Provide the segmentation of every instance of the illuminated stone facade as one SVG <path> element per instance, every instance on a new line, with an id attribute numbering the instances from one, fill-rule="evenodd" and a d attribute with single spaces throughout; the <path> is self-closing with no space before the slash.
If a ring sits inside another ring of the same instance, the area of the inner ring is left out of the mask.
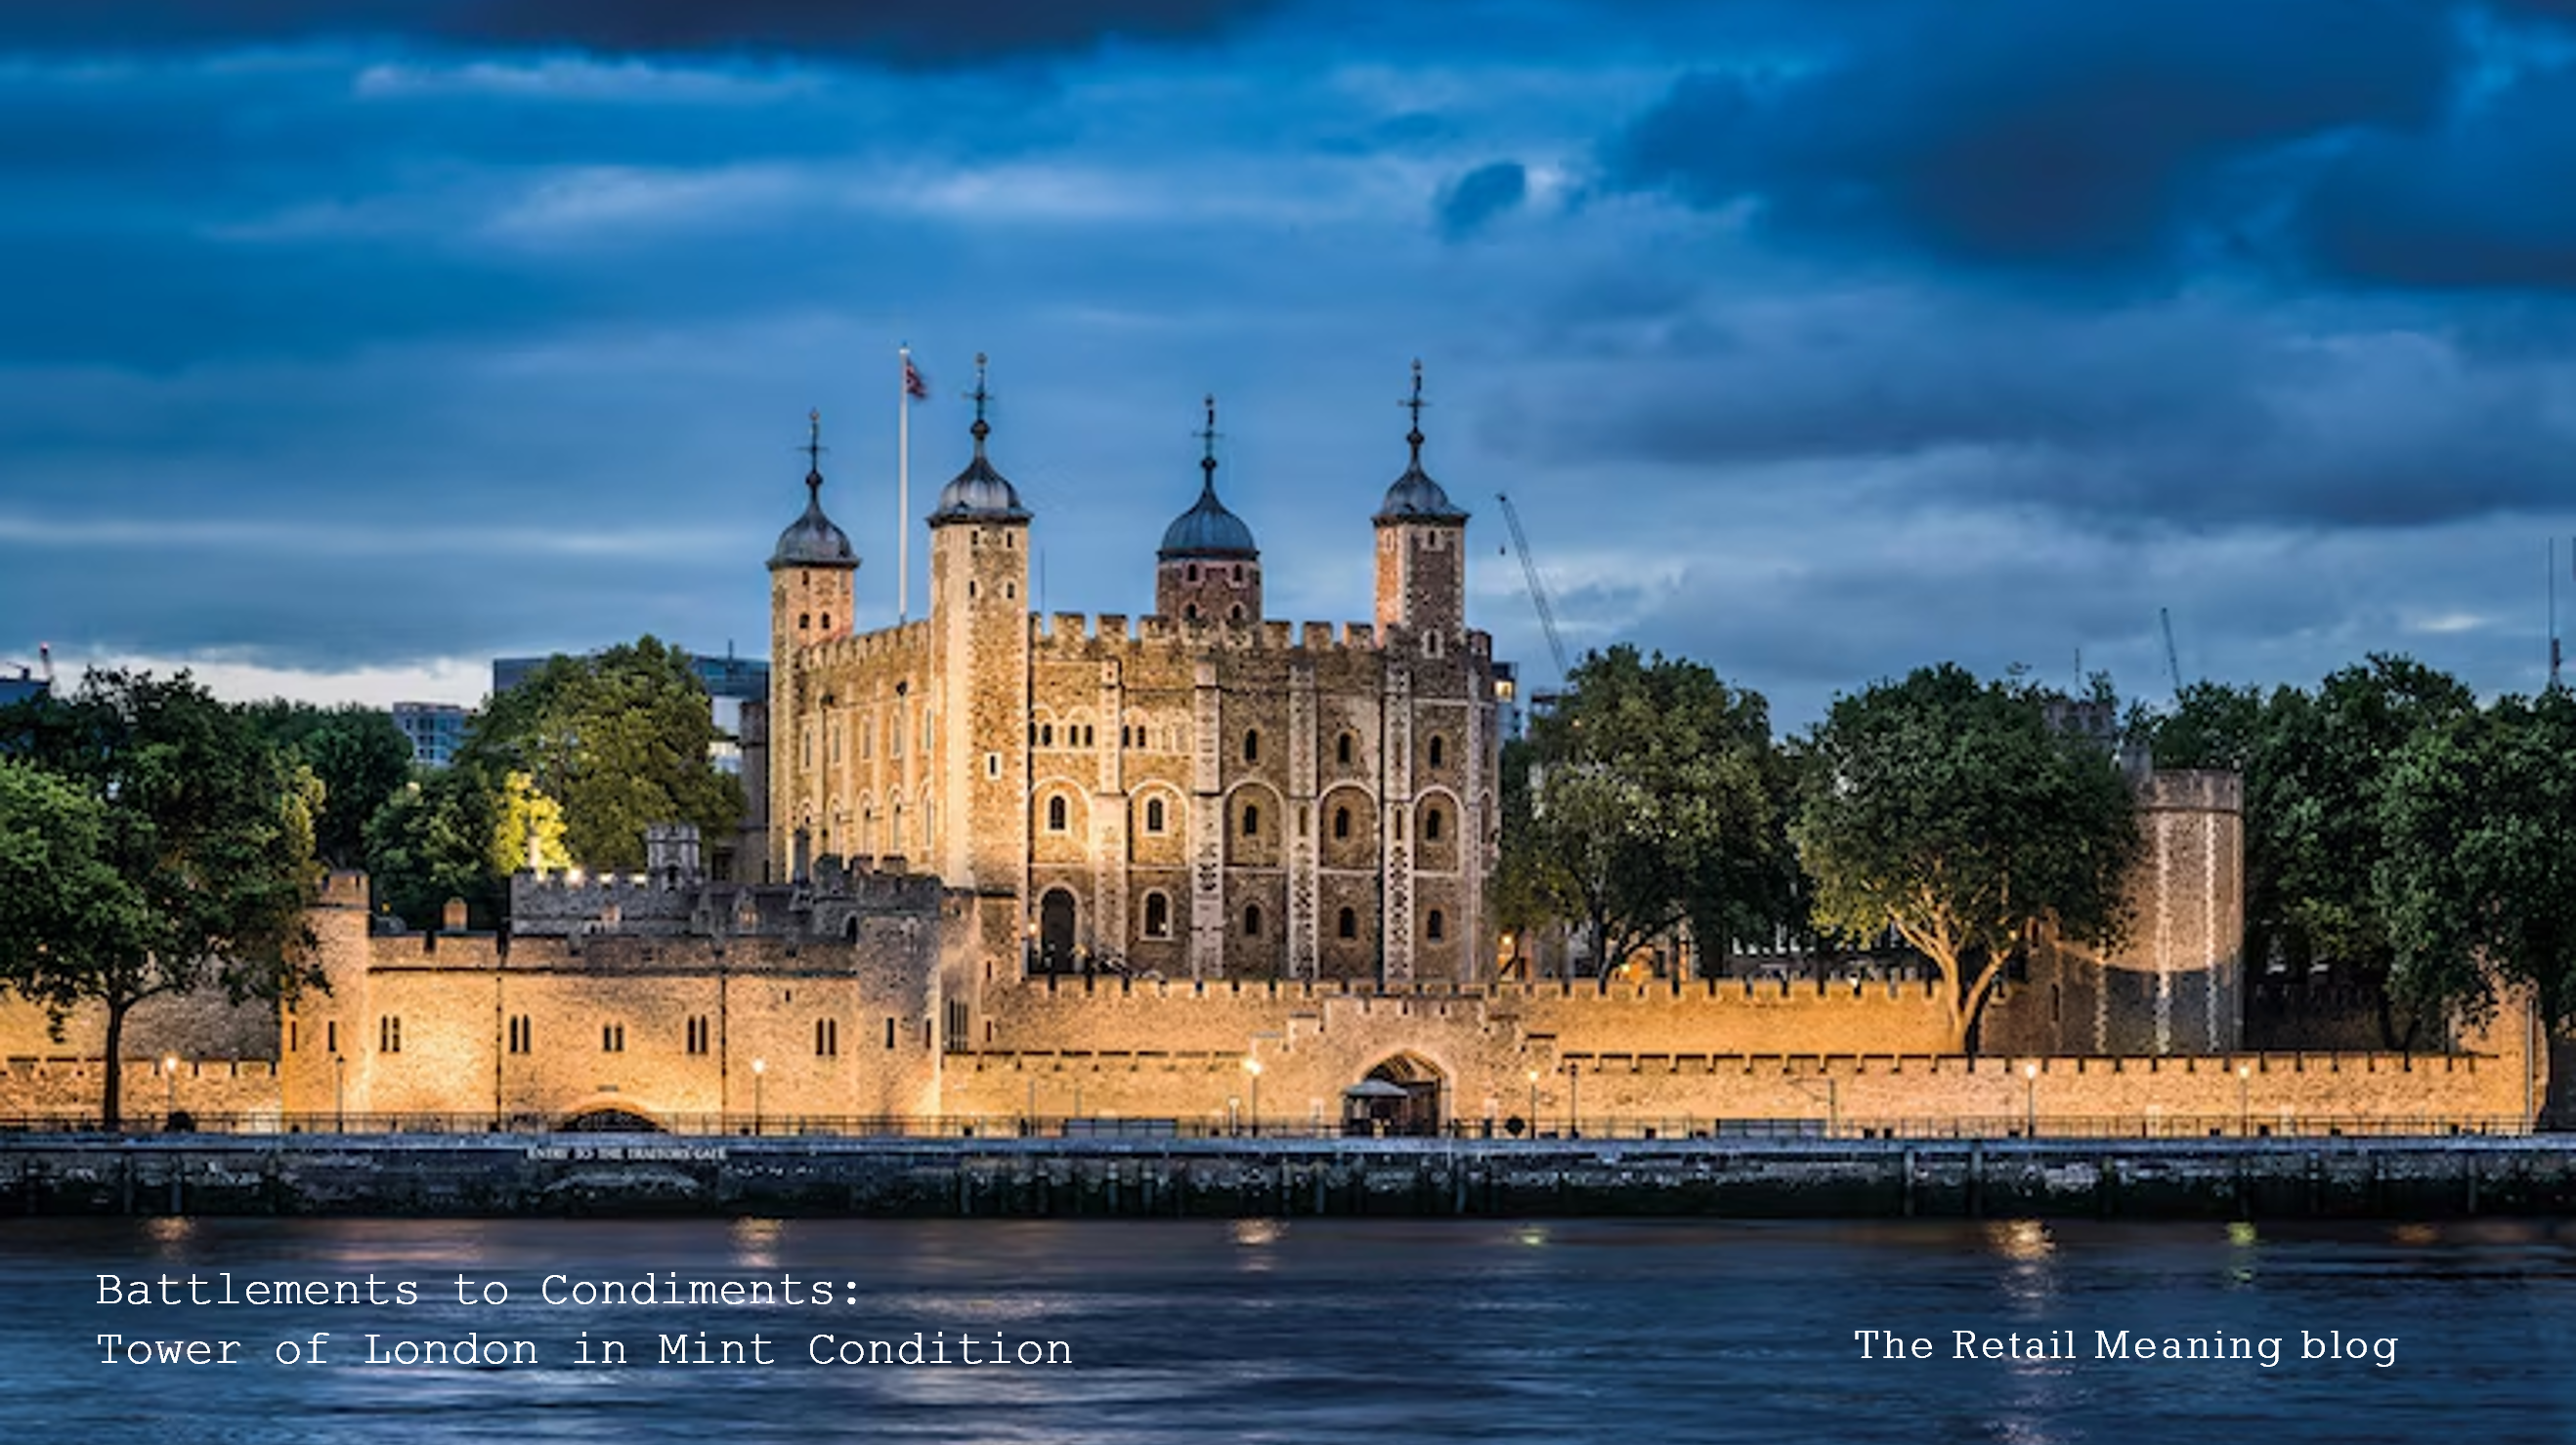
<path id="1" fill-rule="evenodd" d="M 972 460 L 933 510 L 928 617 L 872 633 L 850 631 L 856 559 L 820 511 L 821 477 L 808 476 L 814 500 L 773 555 L 768 877 L 794 880 L 824 857 L 891 871 L 926 871 L 984 901 L 980 928 L 1017 939 L 1014 959 L 1029 972 L 1384 983 L 1477 981 L 1494 952 L 1482 897 L 1498 846 L 1499 740 L 1490 639 L 1465 625 L 1465 517 L 1423 470 L 1418 429 L 1411 462 L 1373 518 L 1377 590 L 1372 624 L 1293 624 L 1261 616 L 1260 560 L 1249 531 L 1217 502 L 1211 456 L 1199 503 L 1174 523 L 1154 561 L 1161 616 L 1033 616 L 1028 605 L 1032 518 L 986 454 L 990 428 L 978 415 Z"/>

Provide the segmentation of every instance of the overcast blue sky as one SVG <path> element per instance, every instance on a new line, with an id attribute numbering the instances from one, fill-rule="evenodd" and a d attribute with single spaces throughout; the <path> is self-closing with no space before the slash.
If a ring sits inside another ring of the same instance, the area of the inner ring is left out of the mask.
<path id="1" fill-rule="evenodd" d="M 1475 516 L 1471 615 L 1536 677 L 1552 672 L 1493 495 L 1514 495 L 1576 648 L 1625 639 L 1704 660 L 1802 726 L 1837 692 L 1937 659 L 2072 679 L 2078 654 L 2135 694 L 2165 690 L 2158 608 L 2169 608 L 2187 675 L 2306 683 L 2373 650 L 2410 652 L 2493 693 L 2543 680 L 2547 537 L 2560 537 L 2561 614 L 2576 611 L 2576 4 L 2174 0 L 2161 4 L 1556 0 L 1015 0 L 971 6 L 582 0 L 7 4 L 0 16 L 0 654 L 196 665 L 232 692 L 475 701 L 493 654 L 593 647 L 650 631 L 706 651 L 765 646 L 765 553 L 800 505 L 805 413 L 823 411 L 829 508 L 862 550 L 863 622 L 894 613 L 896 343 L 909 339 L 935 396 L 914 409 L 914 514 L 965 458 L 972 354 L 991 352 L 996 459 L 1034 510 L 1048 610 L 1149 611 L 1154 543 L 1195 494 L 1200 394 L 1218 396 L 1222 491 L 1262 544 L 1275 617 L 1366 618 L 1371 510 L 1402 464 L 1407 363 L 1426 363 L 1430 469 Z"/>

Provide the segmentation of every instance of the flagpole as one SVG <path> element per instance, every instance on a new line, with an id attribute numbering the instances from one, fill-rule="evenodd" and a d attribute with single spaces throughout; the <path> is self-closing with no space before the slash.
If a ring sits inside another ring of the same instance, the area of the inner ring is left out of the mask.
<path id="1" fill-rule="evenodd" d="M 898 624 L 908 620 L 908 577 L 909 501 L 908 481 L 909 413 L 911 402 L 909 348 L 905 343 L 899 347 L 898 404 L 899 412 L 898 509 Z"/>

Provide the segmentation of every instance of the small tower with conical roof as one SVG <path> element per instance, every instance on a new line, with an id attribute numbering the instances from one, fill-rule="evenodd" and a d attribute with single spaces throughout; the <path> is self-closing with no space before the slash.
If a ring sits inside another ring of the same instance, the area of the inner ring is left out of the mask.
<path id="1" fill-rule="evenodd" d="M 1438 651 L 1464 639 L 1464 530 L 1469 514 L 1455 506 L 1422 466 L 1422 365 L 1417 359 L 1412 366 L 1413 388 L 1406 404 L 1412 415 L 1409 468 L 1388 490 L 1374 521 L 1377 539 L 1375 621 L 1382 636 L 1391 628 L 1404 628 L 1427 649 Z"/>
<path id="2" fill-rule="evenodd" d="M 809 414 L 808 469 L 805 481 L 810 496 L 805 511 L 782 532 L 767 565 L 772 577 L 773 657 L 784 667 L 795 649 L 851 633 L 855 570 L 861 565 L 846 534 L 827 517 L 819 502 L 824 479 L 820 471 L 819 412 Z"/>
<path id="3" fill-rule="evenodd" d="M 1197 502 L 1168 525 L 1157 554 L 1156 609 L 1161 616 L 1182 621 L 1249 625 L 1262 619 L 1260 555 L 1249 527 L 1220 501 L 1216 493 L 1215 400 L 1205 397 L 1206 425 L 1203 431 L 1202 490 Z"/>
<path id="4" fill-rule="evenodd" d="M 1029 766 L 1027 728 L 1030 664 L 1029 534 L 1031 515 L 988 457 L 986 356 L 976 356 L 972 458 L 941 492 L 931 515 L 931 641 L 934 683 L 929 718 L 912 724 L 938 745 L 937 790 L 920 808 L 934 869 L 953 886 L 1024 893 L 1027 856 Z"/>

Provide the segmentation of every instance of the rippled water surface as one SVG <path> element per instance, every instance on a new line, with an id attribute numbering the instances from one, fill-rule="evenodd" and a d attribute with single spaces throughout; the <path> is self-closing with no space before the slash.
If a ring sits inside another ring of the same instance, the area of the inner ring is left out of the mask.
<path id="1" fill-rule="evenodd" d="M 0 1415 L 10 1439 L 186 1441 L 444 1440 L 1521 1441 L 2383 1441 L 2576 1439 L 2576 1225 L 2374 1226 L 2331 1232 L 2203 1225 L 1356 1221 L 1072 1222 L 21 1221 L 0 1221 Z M 218 1296 L 227 1271 L 237 1300 L 253 1281 L 414 1283 L 415 1305 L 101 1304 L 101 1275 Z M 767 1284 L 770 1303 L 545 1304 L 546 1276 L 559 1297 L 578 1285 Z M 2282 1341 L 2281 1361 L 2098 1359 L 2099 1332 L 2131 1338 Z M 537 1363 L 465 1367 L 364 1364 L 408 1341 L 457 1341 L 528 1341 Z M 102 1333 L 133 1341 L 238 1340 L 240 1365 L 106 1364 Z M 2074 1330 L 2074 1358 L 1955 1359 L 1956 1332 L 2056 1342 Z M 812 1364 L 810 1352 L 907 1341 L 950 1364 Z M 773 1365 L 659 1364 L 667 1336 L 695 1355 L 701 1331 L 710 1359 L 757 1336 Z M 1857 1329 L 1931 1341 L 1931 1359 L 1861 1360 Z M 2339 1335 L 2394 1359 L 2300 1359 L 2303 1338 Z M 977 1354 L 1069 1354 L 1070 1365 L 964 1365 L 965 1335 Z M 323 1365 L 276 1363 L 277 1348 L 328 1331 Z M 508 1304 L 459 1304 L 457 1277 L 510 1290 Z M 579 1363 L 613 1341 L 627 1349 L 625 1367 Z"/>

